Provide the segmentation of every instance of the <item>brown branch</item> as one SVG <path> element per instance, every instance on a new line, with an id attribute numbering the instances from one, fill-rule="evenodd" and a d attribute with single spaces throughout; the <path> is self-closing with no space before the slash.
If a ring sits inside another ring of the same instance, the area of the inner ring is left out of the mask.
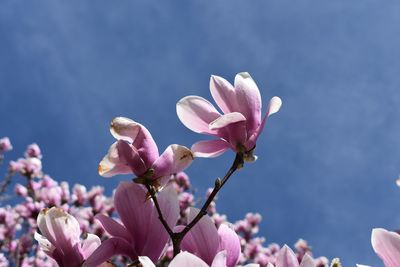
<path id="1" fill-rule="evenodd" d="M 173 232 L 165 220 L 162 214 L 159 204 L 157 200 L 156 191 L 154 187 L 149 184 L 145 184 L 146 187 L 153 201 L 158 213 L 159 219 L 168 233 L 171 239 L 173 245 L 173 249 L 174 257 L 180 252 L 180 246 L 181 242 L 185 236 L 200 220 L 203 216 L 207 214 L 208 208 L 213 201 L 217 194 L 229 179 L 235 171 L 242 167 L 244 162 L 242 153 L 237 153 L 233 163 L 229 170 L 225 175 L 222 180 L 218 178 L 216 179 L 215 184 L 213 190 L 209 196 L 199 212 L 196 216 L 181 232 L 175 233 Z"/>

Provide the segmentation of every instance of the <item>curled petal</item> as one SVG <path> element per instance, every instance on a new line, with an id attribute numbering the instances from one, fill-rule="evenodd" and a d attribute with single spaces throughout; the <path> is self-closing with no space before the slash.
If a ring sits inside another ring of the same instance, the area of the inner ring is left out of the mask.
<path id="1" fill-rule="evenodd" d="M 254 131 L 259 125 L 261 121 L 261 97 L 260 92 L 257 86 L 251 76 L 247 72 L 238 73 L 235 77 L 235 87 L 236 95 L 239 105 L 237 110 L 245 116 L 247 120 L 247 128 L 249 132 Z"/>
<path id="2" fill-rule="evenodd" d="M 204 261 L 192 254 L 187 252 L 181 252 L 173 259 L 169 265 L 169 267 L 195 267 L 210 267 Z"/>
<path id="3" fill-rule="evenodd" d="M 132 248 L 131 245 L 124 240 L 116 237 L 112 237 L 101 244 L 87 259 L 84 264 L 85 267 L 95 267 L 103 263 L 115 255 L 123 255 L 128 257 L 132 260 L 134 260 L 138 257 Z"/>
<path id="4" fill-rule="evenodd" d="M 174 144 L 167 147 L 167 148 L 157 160 L 156 160 L 151 168 L 154 169 L 154 178 L 160 178 L 160 177 L 180 172 L 186 168 L 192 163 L 193 159 L 193 155 L 191 150 L 184 146 Z"/>
<path id="5" fill-rule="evenodd" d="M 275 96 L 270 100 L 268 108 L 262 121 L 258 128 L 255 131 L 250 137 L 246 146 L 248 149 L 252 149 L 255 145 L 259 135 L 260 135 L 265 125 L 267 118 L 271 115 L 279 111 L 280 108 L 282 104 L 282 100 L 279 97 Z"/>
<path id="6" fill-rule="evenodd" d="M 226 264 L 228 267 L 232 267 L 236 265 L 239 260 L 240 255 L 241 251 L 241 247 L 239 238 L 235 232 L 235 231 L 225 224 L 221 224 L 218 230 L 218 234 L 220 239 L 219 250 L 222 251 L 222 250 L 226 251 Z"/>
<path id="7" fill-rule="evenodd" d="M 299 264 L 296 256 L 292 250 L 286 245 L 284 245 L 280 250 L 278 255 L 276 263 L 276 267 L 299 267 Z"/>
<path id="8" fill-rule="evenodd" d="M 48 255 L 51 257 L 54 250 L 55 250 L 55 246 L 51 244 L 51 243 L 48 239 L 36 232 L 35 231 L 34 236 L 35 240 L 39 243 L 40 248 Z"/>
<path id="9" fill-rule="evenodd" d="M 210 89 L 212 96 L 217 104 L 224 113 L 228 113 L 236 111 L 238 111 L 238 105 L 236 97 L 235 89 L 234 88 L 228 81 L 223 78 L 218 76 L 212 75 L 210 79 Z"/>
<path id="10" fill-rule="evenodd" d="M 215 131 L 209 129 L 209 124 L 216 119 L 221 116 L 212 104 L 205 99 L 201 97 L 195 96 L 188 96 L 181 99 L 177 104 L 176 108 L 178 117 L 185 126 L 195 132 L 216 135 Z"/>
<path id="11" fill-rule="evenodd" d="M 222 154 L 227 150 L 230 148 L 230 144 L 223 140 L 219 139 L 217 140 L 212 140 L 200 141 L 192 145 L 191 149 L 193 153 L 194 157 L 204 157 L 209 158 L 216 157 Z"/>
<path id="12" fill-rule="evenodd" d="M 84 259 L 88 258 L 97 248 L 98 247 L 100 246 L 101 242 L 100 238 L 96 235 L 92 234 L 88 234 L 86 238 L 86 239 L 83 240 L 82 245 L 82 251 Z"/>
<path id="13" fill-rule="evenodd" d="M 140 156 L 143 160 L 147 168 L 157 159 L 159 155 L 157 146 L 153 138 L 147 128 L 140 124 L 130 119 L 122 117 L 117 117 L 112 120 L 110 127 L 110 131 L 113 136 L 117 139 L 126 141 L 136 148 Z"/>
<path id="14" fill-rule="evenodd" d="M 381 228 L 375 228 L 372 232 L 371 240 L 372 246 L 377 255 L 383 260 L 386 267 L 391 267 L 400 266 L 400 235 L 395 232 L 391 232 Z"/>
<path id="15" fill-rule="evenodd" d="M 127 174 L 132 172 L 131 168 L 123 161 L 120 159 L 117 147 L 118 142 L 115 142 L 115 143 L 111 145 L 107 154 L 102 160 L 99 164 L 98 169 L 99 174 L 104 177 L 111 177 L 118 174 Z"/>
<path id="16" fill-rule="evenodd" d="M 314 260 L 310 255 L 306 253 L 303 257 L 301 262 L 300 267 L 316 267 Z"/>
<path id="17" fill-rule="evenodd" d="M 211 130 L 215 130 L 220 129 L 226 127 L 231 124 L 243 121 L 246 121 L 246 119 L 241 113 L 237 112 L 233 112 L 231 113 L 225 114 L 215 120 L 209 124 L 210 131 Z"/>
<path id="18" fill-rule="evenodd" d="M 142 125 L 128 118 L 122 117 L 117 117 L 112 120 L 112 121 L 110 125 L 110 131 L 113 136 L 118 140 L 122 140 L 126 141 L 132 144 L 138 135 L 141 129 Z"/>

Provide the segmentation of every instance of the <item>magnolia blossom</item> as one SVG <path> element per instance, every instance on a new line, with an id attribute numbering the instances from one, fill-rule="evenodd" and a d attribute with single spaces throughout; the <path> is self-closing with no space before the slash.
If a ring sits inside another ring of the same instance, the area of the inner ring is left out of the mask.
<path id="1" fill-rule="evenodd" d="M 223 153 L 229 148 L 237 152 L 243 152 L 246 160 L 253 160 L 255 159 L 251 152 L 255 147 L 258 136 L 261 134 L 268 116 L 275 113 L 280 109 L 282 102 L 279 97 L 274 97 L 270 100 L 269 105 L 263 119 L 261 117 L 262 104 L 260 92 L 256 84 L 248 73 L 243 72 L 236 75 L 233 87 L 228 81 L 221 77 L 215 76 L 211 76 L 210 83 L 210 88 L 211 94 L 218 106 L 224 114 L 222 115 L 212 104 L 202 97 L 196 96 L 188 96 L 181 99 L 177 104 L 177 114 L 182 123 L 188 128 L 195 132 L 215 136 L 220 139 L 214 140 L 210 140 L 197 142 L 192 147 L 195 156 L 200 157 L 216 157 Z"/>
<path id="2" fill-rule="evenodd" d="M 122 117 L 116 117 L 111 123 L 110 132 L 117 140 L 109 149 L 108 153 L 99 164 L 99 174 L 105 177 L 110 177 L 119 174 L 123 174 L 134 173 L 142 182 L 149 180 L 155 183 L 164 183 L 162 178 L 169 178 L 171 174 L 178 173 L 190 165 L 193 159 L 192 152 L 187 148 L 183 146 L 175 144 L 171 145 L 159 156 L 158 148 L 149 131 L 142 125 L 130 119 Z"/>
<path id="3" fill-rule="evenodd" d="M 40 248 L 49 256 L 55 260 L 60 267 L 68 266 L 73 267 L 77 267 L 81 266 L 84 260 L 99 246 L 101 242 L 98 236 L 89 233 L 86 238 L 82 242 L 80 238 L 81 232 L 78 221 L 72 216 L 60 209 L 55 207 L 51 208 L 42 210 L 39 214 L 37 220 L 37 224 L 41 234 L 35 232 L 35 238 L 39 243 Z"/>
<path id="4" fill-rule="evenodd" d="M 183 251 L 187 251 L 196 255 L 209 265 L 211 266 L 217 256 L 221 251 L 225 251 L 224 256 L 226 263 L 225 263 L 227 267 L 232 267 L 236 265 L 239 259 L 241 251 L 240 240 L 236 233 L 225 224 L 221 224 L 218 230 L 209 216 L 203 216 L 200 220 L 185 236 L 181 244 L 181 248 Z M 192 221 L 199 212 L 199 210 L 195 208 L 191 208 L 188 217 L 188 222 Z M 181 230 L 184 226 L 178 226 L 176 230 Z"/>
<path id="5" fill-rule="evenodd" d="M 213 258 L 211 265 L 210 265 L 205 262 L 200 258 L 195 255 L 188 252 L 181 252 L 170 262 L 169 267 L 189 267 L 187 266 L 194 267 L 228 267 L 227 262 L 226 251 L 221 251 Z M 146 257 L 139 257 L 139 260 L 143 267 L 155 267 L 154 263 Z M 259 267 L 259 264 L 249 264 L 243 267 Z"/>
<path id="6" fill-rule="evenodd" d="M 87 259 L 84 266 L 97 266 L 115 255 L 123 255 L 130 258 L 133 261 L 137 260 L 139 256 L 145 255 L 155 262 L 159 259 L 167 244 L 169 239 L 169 235 L 159 220 L 157 211 L 151 199 L 146 200 L 146 195 L 147 191 L 140 185 L 130 182 L 122 182 L 118 187 L 115 194 L 114 201 L 115 208 L 120 217 L 123 225 L 107 216 L 99 214 L 95 217 L 102 225 L 105 231 L 107 231 L 112 237 L 102 243 L 100 247 Z M 179 215 L 179 207 L 176 190 L 171 186 L 168 186 L 158 194 L 158 200 L 162 213 L 168 225 L 172 228 L 176 225 Z"/>
<path id="7" fill-rule="evenodd" d="M 316 267 L 316 265 L 312 257 L 307 254 L 305 254 L 300 264 L 299 263 L 296 254 L 286 245 L 284 246 L 283 246 L 279 252 L 279 254 L 277 260 L 275 264 L 275 267 Z M 270 262 L 267 267 L 274 267 Z"/>
<path id="8" fill-rule="evenodd" d="M 13 149 L 11 148 L 13 148 L 9 138 L 7 137 L 2 137 L 4 138 L 0 138 L 0 153 L 8 152 L 9 151 Z"/>
<path id="9" fill-rule="evenodd" d="M 371 240 L 372 246 L 374 250 L 377 254 L 383 261 L 386 267 L 396 267 L 400 266 L 400 236 L 398 233 L 385 230 L 381 228 L 376 228 L 372 230 Z"/>

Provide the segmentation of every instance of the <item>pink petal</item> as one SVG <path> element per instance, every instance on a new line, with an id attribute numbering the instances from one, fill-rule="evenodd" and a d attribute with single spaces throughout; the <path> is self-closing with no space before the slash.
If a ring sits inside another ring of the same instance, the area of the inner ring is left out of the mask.
<path id="1" fill-rule="evenodd" d="M 215 130 L 219 129 L 224 128 L 229 125 L 235 123 L 243 121 L 246 121 L 246 119 L 241 113 L 237 112 L 231 112 L 233 113 L 228 113 L 221 116 L 215 120 L 210 123 L 209 126 L 210 130 Z"/>
<path id="2" fill-rule="evenodd" d="M 132 182 L 121 182 L 117 188 L 114 198 L 114 204 L 122 222 L 131 236 L 132 240 L 134 240 L 136 252 L 142 256 L 141 251 L 146 241 L 150 223 L 152 216 L 153 205 L 151 201 L 146 201 L 147 196 L 146 195 L 147 191 L 139 185 Z"/>
<path id="3" fill-rule="evenodd" d="M 316 267 L 314 260 L 309 254 L 305 254 L 302 259 L 300 266 L 301 267 Z"/>
<path id="4" fill-rule="evenodd" d="M 152 261 L 147 257 L 145 256 L 140 256 L 139 259 L 140 264 L 141 262 L 142 267 L 156 267 Z"/>
<path id="5" fill-rule="evenodd" d="M 228 113 L 236 111 L 238 111 L 238 105 L 236 97 L 236 93 L 234 88 L 228 81 L 221 77 L 212 75 L 210 79 L 210 89 L 212 96 L 213 97 L 215 101 L 224 113 Z"/>
<path id="6" fill-rule="evenodd" d="M 244 72 L 238 73 L 235 77 L 235 86 L 236 96 L 238 103 L 238 111 L 246 117 L 247 121 L 247 128 L 249 132 L 253 132 L 260 125 L 261 119 L 261 96 L 258 88 L 254 81 L 248 73 Z"/>
<path id="7" fill-rule="evenodd" d="M 376 228 L 372 230 L 371 242 L 374 250 L 381 259 L 383 260 L 386 267 L 396 267 L 400 266 L 400 235 L 395 232 L 391 232 L 381 228 Z"/>
<path id="8" fill-rule="evenodd" d="M 83 266 L 86 267 L 95 267 L 110 259 L 113 255 L 121 255 L 129 257 L 133 262 L 138 257 L 132 248 L 131 245 L 124 240 L 116 237 L 112 237 L 101 244 L 88 258 L 85 262 Z"/>
<path id="9" fill-rule="evenodd" d="M 154 169 L 154 178 L 159 178 L 168 175 L 178 173 L 186 168 L 192 163 L 193 159 L 192 151 L 186 147 L 180 145 L 174 144 L 167 147 L 167 148 L 157 160 L 156 160 L 151 168 Z"/>
<path id="10" fill-rule="evenodd" d="M 34 233 L 34 238 L 39 244 L 40 249 L 42 249 L 48 256 L 52 257 L 53 252 L 56 248 L 48 239 L 41 235 L 37 232 Z"/>
<path id="11" fill-rule="evenodd" d="M 234 230 L 233 230 L 225 224 L 221 224 L 218 230 L 218 234 L 220 239 L 219 246 L 219 250 L 225 250 L 227 258 L 226 259 L 226 264 L 228 267 L 232 267 L 236 265 L 238 263 L 241 251 L 241 247 L 239 238 L 235 232 Z"/>
<path id="12" fill-rule="evenodd" d="M 177 222 L 180 215 L 180 212 L 178 196 L 176 191 L 173 185 L 169 185 L 160 192 L 158 196 L 158 200 L 160 207 L 161 210 L 167 223 L 170 227 L 171 228 L 175 227 Z"/>
<path id="13" fill-rule="evenodd" d="M 47 238 L 56 248 L 62 251 L 64 255 L 71 255 L 71 261 L 78 261 L 81 256 L 79 252 L 78 246 L 80 242 L 80 236 L 81 232 L 80 227 L 78 221 L 74 217 L 60 209 L 55 207 L 50 208 L 42 210 L 39 214 L 37 220 L 38 227 L 43 236 Z"/>
<path id="14" fill-rule="evenodd" d="M 147 168 L 149 168 L 153 162 L 157 159 L 159 155 L 157 146 L 155 142 L 147 128 L 140 124 L 130 119 L 122 117 L 118 117 L 113 119 L 111 123 L 110 130 L 111 134 L 117 139 L 126 141 L 133 145 L 137 150 L 140 156 L 144 162 Z"/>
<path id="15" fill-rule="evenodd" d="M 177 104 L 176 108 L 178 117 L 185 126 L 195 132 L 209 134 L 214 135 L 217 133 L 209 129 L 209 123 L 221 116 L 219 112 L 215 108 L 212 104 L 205 99 L 201 97 L 195 96 L 188 96 L 181 99 Z"/>
<path id="16" fill-rule="evenodd" d="M 280 250 L 278 255 L 276 263 L 276 267 L 299 267 L 299 264 L 296 256 L 292 250 L 286 245 L 284 245 Z"/>
<path id="17" fill-rule="evenodd" d="M 82 245 L 82 252 L 84 259 L 86 259 L 100 246 L 101 242 L 100 238 L 96 235 L 92 234 L 87 234 L 87 235 L 86 239 L 83 240 Z"/>
<path id="18" fill-rule="evenodd" d="M 242 114 L 237 112 L 232 112 L 234 113 L 229 113 L 222 116 L 214 121 L 210 123 L 209 127 L 214 130 L 218 130 L 218 136 L 223 139 L 230 143 L 232 147 L 233 147 L 235 151 L 238 145 L 244 145 L 247 140 L 246 118 Z"/>
<path id="19" fill-rule="evenodd" d="M 120 140 L 117 143 L 118 156 L 120 160 L 120 164 L 124 164 L 130 167 L 131 171 L 132 172 L 136 175 L 139 176 L 145 173 L 148 169 L 142 158 L 140 157 L 139 153 L 134 146 L 129 144 L 125 141 Z"/>
<path id="20" fill-rule="evenodd" d="M 215 257 L 211 265 L 211 267 L 226 267 L 230 265 L 227 265 L 227 252 L 225 251 L 220 251 Z"/>
<path id="21" fill-rule="evenodd" d="M 275 96 L 270 100 L 268 108 L 262 121 L 258 128 L 256 130 L 250 137 L 246 146 L 249 150 L 250 149 L 254 148 L 255 144 L 265 125 L 267 118 L 271 115 L 279 111 L 280 108 L 282 104 L 282 100 L 279 97 Z"/>
<path id="22" fill-rule="evenodd" d="M 223 140 L 218 139 L 220 140 L 212 140 L 200 141 L 192 145 L 191 149 L 193 153 L 194 157 L 204 157 L 209 158 L 216 157 L 222 154 L 228 149 L 230 148 L 230 144 Z"/>
<path id="23" fill-rule="evenodd" d="M 182 250 L 186 250 L 198 256 L 203 260 L 209 264 L 211 264 L 214 258 L 218 251 L 219 243 L 219 238 L 217 230 L 215 226 L 210 217 L 206 215 L 201 218 L 200 220 L 182 240 Z M 191 222 L 200 210 L 195 208 L 190 208 L 190 211 L 188 215 L 188 222 Z"/>
<path id="24" fill-rule="evenodd" d="M 187 252 L 181 252 L 173 259 L 169 265 L 169 267 L 210 267 L 204 261 L 192 254 Z"/>
<path id="25" fill-rule="evenodd" d="M 104 177 L 111 177 L 118 174 L 127 174 L 132 172 L 131 168 L 123 161 L 119 158 L 117 147 L 118 142 L 116 142 L 110 146 L 108 153 L 102 160 L 99 164 L 98 169 L 99 174 Z"/>
<path id="26" fill-rule="evenodd" d="M 101 214 L 96 214 L 95 219 L 99 221 L 105 231 L 114 237 L 118 237 L 124 239 L 129 243 L 132 243 L 133 241 L 130 234 L 125 227 L 111 218 L 105 215 Z"/>
<path id="27" fill-rule="evenodd" d="M 153 208 L 152 216 L 148 223 L 149 223 L 149 230 L 146 241 L 141 251 L 141 255 L 145 255 L 149 257 L 152 261 L 157 262 L 165 248 L 169 239 L 169 236 L 163 225 L 161 223 L 158 218 L 158 214 L 155 208 Z M 158 202 L 164 218 L 171 229 L 175 226 L 178 220 L 180 211 L 179 207 L 179 203 L 177 193 L 174 187 L 171 185 L 163 189 L 158 195 Z"/>

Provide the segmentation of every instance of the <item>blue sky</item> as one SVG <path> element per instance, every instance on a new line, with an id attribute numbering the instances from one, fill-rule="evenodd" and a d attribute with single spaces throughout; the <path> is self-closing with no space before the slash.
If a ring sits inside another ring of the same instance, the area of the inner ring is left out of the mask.
<path id="1" fill-rule="evenodd" d="M 276 94 L 284 100 L 282 110 L 270 119 L 257 147 L 258 161 L 237 173 L 219 196 L 218 208 L 233 221 L 242 217 L 249 211 L 258 211 L 263 215 L 262 234 L 271 242 L 292 244 L 301 237 L 309 241 L 317 255 L 340 256 L 345 266 L 361 263 L 381 266 L 370 245 L 370 232 L 373 227 L 400 228 L 400 188 L 396 188 L 395 181 L 400 172 L 400 26 L 400 3 L 396 1 L 349 0 L 327 1 L 277 1 L 199 0 L 195 1 L 99 1 L 95 3 L 87 1 L 1 1 L 0 6 L 0 135 L 10 137 L 16 149 L 9 156 L 21 155 L 27 144 L 35 141 L 42 147 L 46 171 L 57 179 L 86 185 L 101 184 L 110 189 L 127 176 L 107 180 L 97 175 L 97 164 L 113 141 L 108 131 L 109 121 L 116 116 L 127 116 L 148 126 L 161 150 L 171 143 L 180 143 L 188 146 L 203 137 L 187 130 L 176 117 L 175 104 L 181 97 L 192 94 L 210 98 L 208 83 L 211 74 L 221 75 L 232 82 L 236 72 L 249 71 L 257 83 L 265 102 Z M 216 177 L 224 173 L 233 158 L 233 152 L 216 159 L 196 161 L 188 171 L 200 196 Z"/>

